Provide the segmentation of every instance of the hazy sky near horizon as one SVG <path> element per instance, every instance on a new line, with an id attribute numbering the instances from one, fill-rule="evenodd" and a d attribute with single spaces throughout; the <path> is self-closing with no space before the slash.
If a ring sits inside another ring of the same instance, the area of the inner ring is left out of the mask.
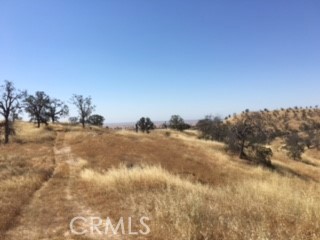
<path id="1" fill-rule="evenodd" d="M 108 122 L 122 122 L 135 121 L 141 116 L 148 116 L 155 120 L 167 120 L 173 114 L 179 114 L 186 119 L 198 119 L 207 114 L 227 115 L 247 109 L 258 110 L 266 107 L 270 109 L 293 106 L 307 106 L 320 104 L 320 1 L 316 0 L 270 0 L 266 1 L 248 0 L 200 0 L 163 0 L 159 1 L 137 0 L 96 0 L 92 1 L 78 0 L 0 0 L 0 81 L 11 80 L 21 89 L 26 89 L 31 93 L 40 90 L 47 92 L 50 96 L 68 101 L 73 93 L 92 96 L 93 101 L 97 107 L 96 112 L 105 116 Z M 74 108 L 71 114 L 75 115 Z"/>

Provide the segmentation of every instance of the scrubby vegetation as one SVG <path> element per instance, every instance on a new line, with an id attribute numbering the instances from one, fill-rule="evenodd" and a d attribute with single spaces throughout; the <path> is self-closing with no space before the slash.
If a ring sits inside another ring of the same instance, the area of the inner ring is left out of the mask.
<path id="1" fill-rule="evenodd" d="M 228 117 L 223 121 L 218 117 L 208 116 L 198 122 L 196 127 L 201 133 L 201 138 L 224 142 L 227 144 L 229 151 L 239 154 L 240 159 L 252 160 L 263 165 L 271 166 L 272 149 L 266 146 L 279 137 L 285 138 L 285 147 L 288 151 L 288 155 L 295 160 L 300 159 L 306 147 L 310 148 L 319 147 L 319 138 L 320 121 L 319 123 L 320 111 L 316 106 L 315 108 L 301 109 L 296 108 L 279 111 L 270 111 L 267 109 L 257 112 L 250 112 L 247 108 L 240 116 L 234 115 L 234 118 Z"/>

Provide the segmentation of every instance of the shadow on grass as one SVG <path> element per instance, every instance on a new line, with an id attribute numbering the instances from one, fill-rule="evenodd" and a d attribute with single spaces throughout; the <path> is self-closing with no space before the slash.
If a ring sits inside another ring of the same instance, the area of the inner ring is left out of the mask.
<path id="1" fill-rule="evenodd" d="M 305 181 L 310 181 L 319 182 L 318 180 L 309 176 L 303 175 L 295 171 L 294 170 L 284 166 L 279 165 L 275 163 L 276 164 L 273 164 L 274 167 L 274 171 L 283 176 L 287 175 L 296 177 L 301 179 Z"/>
<path id="2" fill-rule="evenodd" d="M 301 160 L 302 163 L 315 167 L 319 167 L 319 165 L 311 162 L 307 160 Z"/>

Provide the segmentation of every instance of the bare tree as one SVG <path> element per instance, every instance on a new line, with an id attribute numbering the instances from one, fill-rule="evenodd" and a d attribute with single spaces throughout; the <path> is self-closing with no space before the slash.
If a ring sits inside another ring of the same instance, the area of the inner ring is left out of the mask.
<path id="1" fill-rule="evenodd" d="M 96 106 L 92 105 L 92 101 L 91 97 L 83 97 L 82 95 L 78 95 L 74 94 L 71 99 L 72 104 L 73 104 L 77 107 L 79 114 L 79 118 L 81 125 L 82 123 L 83 129 L 85 126 L 85 122 L 86 124 L 87 120 L 95 109 L 95 107 Z"/>
<path id="2" fill-rule="evenodd" d="M 12 114 L 16 114 L 20 111 L 21 107 L 19 101 L 25 96 L 26 92 L 24 91 L 22 92 L 16 89 L 11 81 L 5 81 L 4 85 L 1 86 L 1 92 L 2 94 L 0 100 L 0 114 L 4 117 L 5 137 L 5 144 L 9 143 L 10 127 L 10 115 Z"/>
<path id="3" fill-rule="evenodd" d="M 38 92 L 37 91 L 33 97 L 33 95 L 29 95 L 25 98 L 24 102 L 25 106 L 25 111 L 30 114 L 31 120 L 33 120 L 37 122 L 38 129 L 40 127 L 41 123 L 45 123 L 47 126 L 48 117 L 47 112 L 49 108 L 50 100 L 49 96 L 44 93 L 45 92 L 39 91 Z"/>
<path id="4" fill-rule="evenodd" d="M 58 99 L 51 99 L 49 104 L 47 114 L 50 118 L 52 122 L 53 123 L 59 120 L 59 118 L 63 116 L 67 116 L 69 113 L 69 109 L 67 105 L 63 102 Z"/>

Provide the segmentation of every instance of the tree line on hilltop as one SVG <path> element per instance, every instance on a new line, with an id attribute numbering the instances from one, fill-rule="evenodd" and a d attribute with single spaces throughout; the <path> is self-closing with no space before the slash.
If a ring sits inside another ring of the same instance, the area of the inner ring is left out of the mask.
<path id="1" fill-rule="evenodd" d="M 24 111 L 29 115 L 30 121 L 36 123 L 37 127 L 39 127 L 43 124 L 48 125 L 48 122 L 56 123 L 61 118 L 69 115 L 69 106 L 60 100 L 51 97 L 42 91 L 36 91 L 35 94 L 29 94 L 26 90 L 22 91 L 16 88 L 12 81 L 4 81 L 3 85 L 0 86 L 0 114 L 3 117 L 4 121 L 0 123 L 0 133 L 3 128 L 4 130 L 4 142 L 6 145 L 9 141 L 9 137 L 14 134 L 13 122 L 18 119 L 20 119 L 20 114 Z M 81 123 L 84 128 L 86 123 L 87 124 L 102 126 L 104 121 L 104 117 L 97 114 L 92 114 L 96 108 L 92 103 L 91 97 L 85 97 L 81 95 L 74 94 L 71 98 L 70 102 L 75 106 L 78 111 L 78 117 L 72 117 L 68 120 L 73 123 Z"/>

